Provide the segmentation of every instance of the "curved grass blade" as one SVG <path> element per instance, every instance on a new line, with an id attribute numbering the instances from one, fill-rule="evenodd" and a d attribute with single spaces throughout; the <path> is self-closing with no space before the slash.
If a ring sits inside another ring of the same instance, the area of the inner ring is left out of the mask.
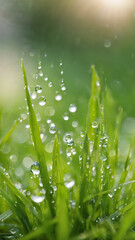
<path id="1" fill-rule="evenodd" d="M 19 118 L 14 124 L 7 134 L 6 134 L 0 143 L 0 150 L 2 148 L 9 138 L 14 131 L 20 121 Z"/>
<path id="2" fill-rule="evenodd" d="M 23 60 L 21 61 L 22 65 L 22 69 L 24 82 L 26 96 L 29 113 L 29 118 L 31 131 L 37 157 L 39 162 L 39 166 L 41 175 L 41 180 L 42 178 L 43 185 L 46 190 L 46 196 L 50 210 L 50 211 L 53 217 L 55 215 L 54 206 L 53 208 L 52 202 L 53 200 L 51 192 L 51 187 L 49 181 L 49 177 L 46 163 L 45 158 L 45 153 L 44 148 L 41 141 L 39 128 L 35 113 L 33 108 L 29 91 L 28 86 L 27 79 L 23 62 Z"/>

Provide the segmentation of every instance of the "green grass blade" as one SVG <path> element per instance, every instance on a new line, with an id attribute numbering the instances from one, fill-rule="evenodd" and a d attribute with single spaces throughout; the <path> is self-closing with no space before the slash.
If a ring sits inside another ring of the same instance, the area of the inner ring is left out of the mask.
<path id="1" fill-rule="evenodd" d="M 49 181 L 49 177 L 46 162 L 45 155 L 45 151 L 40 137 L 40 133 L 38 124 L 35 113 L 33 108 L 29 91 L 28 86 L 25 70 L 23 62 L 23 59 L 22 62 L 22 67 L 24 83 L 26 96 L 29 113 L 29 118 L 31 131 L 37 157 L 39 162 L 39 166 L 41 175 L 41 180 L 42 178 L 43 185 L 46 190 L 46 196 L 50 210 L 50 211 L 53 217 L 55 215 L 54 208 L 52 204 L 53 199 L 52 196 L 51 191 L 51 187 Z"/>
<path id="2" fill-rule="evenodd" d="M 55 135 L 55 139 L 53 149 L 52 164 L 52 184 L 54 185 L 58 184 L 58 183 L 63 181 L 63 179 L 61 175 L 60 174 L 60 170 L 62 173 L 61 168 L 62 168 L 61 164 L 60 153 L 58 139 L 57 135 Z"/>
<path id="3" fill-rule="evenodd" d="M 2 148 L 12 134 L 20 121 L 19 118 L 14 124 L 7 134 L 6 134 L 2 140 L 1 139 L 0 146 L 0 150 Z"/>
<path id="4" fill-rule="evenodd" d="M 92 92 L 89 103 L 89 107 L 87 121 L 87 132 L 88 136 L 90 139 L 90 141 L 94 141 L 95 131 L 95 130 L 92 126 L 92 125 L 94 122 L 99 120 L 100 112 L 100 108 L 101 92 L 100 79 L 96 71 L 94 66 L 91 67 L 92 71 Z"/>

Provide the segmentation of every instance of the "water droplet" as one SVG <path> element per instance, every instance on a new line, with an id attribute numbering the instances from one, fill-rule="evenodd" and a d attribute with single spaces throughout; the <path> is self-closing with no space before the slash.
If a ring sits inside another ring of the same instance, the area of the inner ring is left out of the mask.
<path id="1" fill-rule="evenodd" d="M 75 183 L 75 181 L 73 180 L 69 182 L 65 182 L 65 185 L 68 189 L 73 187 Z"/>
<path id="2" fill-rule="evenodd" d="M 48 77 L 46 75 L 44 79 L 46 81 L 48 81 Z"/>
<path id="3" fill-rule="evenodd" d="M 52 87 L 52 82 L 49 82 L 48 85 L 50 87 Z"/>
<path id="4" fill-rule="evenodd" d="M 61 101 L 62 100 L 62 96 L 59 94 L 55 96 L 55 100 L 57 101 Z"/>
<path id="5" fill-rule="evenodd" d="M 98 128 L 99 123 L 96 121 L 95 120 L 92 124 L 93 129 L 94 128 Z"/>
<path id="6" fill-rule="evenodd" d="M 75 104 L 70 104 L 69 109 L 70 112 L 72 113 L 76 112 L 77 108 Z"/>
<path id="7" fill-rule="evenodd" d="M 25 114 L 21 114 L 21 119 L 25 120 L 27 117 L 27 115 Z"/>
<path id="8" fill-rule="evenodd" d="M 42 64 L 40 60 L 38 64 L 38 69 L 40 70 L 42 68 L 41 64 Z"/>
<path id="9" fill-rule="evenodd" d="M 44 57 L 46 58 L 47 57 L 47 53 L 44 53 Z"/>
<path id="10" fill-rule="evenodd" d="M 51 134 L 55 134 L 57 130 L 55 125 L 56 124 L 52 123 L 50 125 L 49 131 Z"/>
<path id="11" fill-rule="evenodd" d="M 60 73 L 61 73 L 62 76 L 64 73 L 63 69 Z"/>
<path id="12" fill-rule="evenodd" d="M 64 91 L 66 90 L 66 87 L 63 82 L 60 86 L 61 86 L 61 90 Z"/>
<path id="13" fill-rule="evenodd" d="M 39 163 L 38 162 L 34 162 L 31 166 L 31 172 L 35 175 L 39 175 L 40 172 L 39 167 Z"/>
<path id="14" fill-rule="evenodd" d="M 68 133 L 64 135 L 63 140 L 68 146 L 72 146 L 74 144 L 73 139 L 71 135 L 72 134 L 68 134 Z"/>
<path id="15" fill-rule="evenodd" d="M 32 201 L 36 203 L 40 203 L 43 202 L 44 198 L 45 200 L 45 196 L 42 192 L 39 196 L 39 194 L 37 195 L 31 195 L 31 197 Z"/>
<path id="16" fill-rule="evenodd" d="M 15 228 L 11 228 L 10 231 L 11 234 L 15 235 L 17 233 L 17 229 Z"/>
<path id="17" fill-rule="evenodd" d="M 64 113 L 63 118 L 65 121 L 69 120 L 69 118 L 68 113 Z"/>
<path id="18" fill-rule="evenodd" d="M 40 78 L 41 77 L 43 76 L 43 72 L 41 70 L 39 73 Z"/>
<path id="19" fill-rule="evenodd" d="M 38 102 L 40 106 L 44 106 L 46 103 L 46 98 L 44 96 L 40 96 L 38 99 Z"/>
<path id="20" fill-rule="evenodd" d="M 77 121 L 73 121 L 72 123 L 72 127 L 76 128 L 78 126 L 78 122 Z"/>
<path id="21" fill-rule="evenodd" d="M 36 92 L 33 92 L 31 96 L 31 97 L 33 100 L 37 98 L 37 96 Z"/>
<path id="22" fill-rule="evenodd" d="M 52 120 L 51 119 L 47 119 L 47 123 L 50 124 Z"/>
<path id="23" fill-rule="evenodd" d="M 35 90 L 37 93 L 41 93 L 42 91 L 42 87 L 40 85 L 36 85 Z"/>
<path id="24" fill-rule="evenodd" d="M 114 196 L 112 195 L 114 194 L 110 193 L 107 195 L 111 198 Z"/>
<path id="25" fill-rule="evenodd" d="M 10 159 L 12 162 L 16 162 L 17 160 L 16 154 L 15 156 L 14 154 L 10 156 Z"/>
<path id="26" fill-rule="evenodd" d="M 110 40 L 108 39 L 107 38 L 104 42 L 104 47 L 106 48 L 110 48 L 111 46 L 112 45 Z"/>

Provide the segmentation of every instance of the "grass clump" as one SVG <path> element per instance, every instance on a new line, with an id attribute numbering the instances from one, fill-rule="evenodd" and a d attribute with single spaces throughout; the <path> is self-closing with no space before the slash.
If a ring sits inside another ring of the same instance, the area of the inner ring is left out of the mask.
<path id="1" fill-rule="evenodd" d="M 86 130 L 84 136 L 83 144 L 81 144 L 81 149 L 70 160 L 64 159 L 60 152 L 60 148 L 57 134 L 55 134 L 52 157 L 52 168 L 50 172 L 47 167 L 47 158 L 41 138 L 39 127 L 32 103 L 24 66 L 22 60 L 22 67 L 26 97 L 29 115 L 30 128 L 37 162 L 33 166 L 36 170 L 34 177 L 29 182 L 25 190 L 17 188 L 12 179 L 4 168 L 0 167 L 0 176 L 1 184 L 0 188 L 1 198 L 4 210 L 0 216 L 0 239 L 43 240 L 41 239 L 54 240 L 89 240 L 87 239 L 95 240 L 99 239 L 110 240 L 114 240 L 135 239 L 134 229 L 135 227 L 135 220 L 134 216 L 135 208 L 134 192 L 135 188 L 135 181 L 133 160 L 134 156 L 133 147 L 132 143 L 125 161 L 119 161 L 119 146 L 118 142 L 119 132 L 119 127 L 121 120 L 121 109 L 120 111 L 113 134 L 114 138 L 112 143 L 105 129 L 104 116 L 104 100 L 99 77 L 93 65 L 92 68 L 92 89 L 86 122 Z M 0 149 L 5 143 L 9 138 L 18 123 L 18 120 L 13 127 L 0 143 Z M 72 150 L 73 146 L 70 134 L 66 134 L 66 142 L 68 149 Z M 35 188 L 38 184 L 38 188 L 35 195 L 32 194 L 30 189 Z"/>

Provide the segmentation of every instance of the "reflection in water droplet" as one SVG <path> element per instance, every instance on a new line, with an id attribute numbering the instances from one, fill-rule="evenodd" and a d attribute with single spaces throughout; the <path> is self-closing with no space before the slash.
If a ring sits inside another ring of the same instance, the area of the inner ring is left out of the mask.
<path id="1" fill-rule="evenodd" d="M 31 166 L 31 172 L 35 175 L 39 175 L 40 172 L 39 167 L 39 163 L 38 162 L 34 162 Z"/>
<path id="2" fill-rule="evenodd" d="M 46 98 L 44 96 L 40 96 L 38 99 L 38 102 L 40 106 L 44 106 L 46 103 Z"/>
<path id="3" fill-rule="evenodd" d="M 62 96 L 59 94 L 55 96 L 55 100 L 57 101 L 61 101 L 62 100 Z"/>
<path id="4" fill-rule="evenodd" d="M 55 134 L 57 130 L 55 125 L 56 124 L 52 123 L 50 125 L 49 131 L 51 134 Z"/>
<path id="5" fill-rule="evenodd" d="M 41 93 L 42 91 L 42 87 L 40 85 L 36 85 L 35 90 L 37 93 Z"/>
<path id="6" fill-rule="evenodd" d="M 75 104 L 70 104 L 69 109 L 70 112 L 72 113 L 76 112 L 77 108 Z"/>

